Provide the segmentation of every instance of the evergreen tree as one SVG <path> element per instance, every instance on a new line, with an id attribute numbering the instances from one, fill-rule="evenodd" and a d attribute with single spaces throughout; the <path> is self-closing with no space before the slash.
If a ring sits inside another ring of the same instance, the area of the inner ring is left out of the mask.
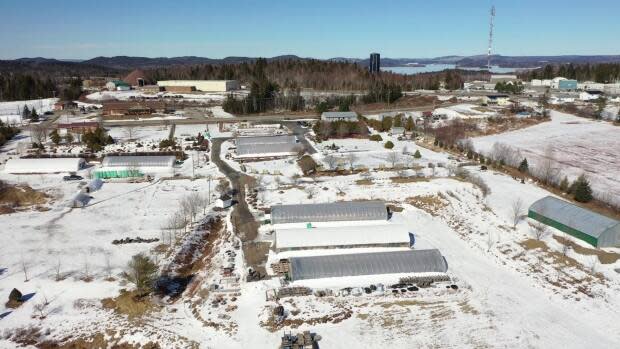
<path id="1" fill-rule="evenodd" d="M 520 164 L 518 168 L 519 172 L 526 173 L 529 171 L 529 167 L 528 162 L 526 158 L 524 158 Z"/>
<path id="2" fill-rule="evenodd" d="M 65 139 L 66 143 L 70 144 L 73 143 L 74 139 L 73 135 L 69 132 L 68 131 L 65 137 Z"/>
<path id="3" fill-rule="evenodd" d="M 412 116 L 409 116 L 405 124 L 405 128 L 407 131 L 411 131 L 415 129 L 415 124 Z M 620 119 L 620 114 L 619 117 Z"/>
<path id="4" fill-rule="evenodd" d="M 30 118 L 31 122 L 37 122 L 39 121 L 39 117 L 38 113 L 37 113 L 35 108 L 33 106 L 33 109 L 31 111 Z"/>
<path id="5" fill-rule="evenodd" d="M 30 119 L 31 113 L 27 105 L 24 105 L 24 106 L 21 113 L 22 119 Z"/>
<path id="6" fill-rule="evenodd" d="M 388 149 L 392 149 L 394 146 L 393 142 L 389 141 L 387 141 L 384 145 L 385 148 Z"/>
<path id="7" fill-rule="evenodd" d="M 420 150 L 416 150 L 416 151 L 413 156 L 414 156 L 415 159 L 420 159 L 422 157 L 420 152 L 418 151 Z"/>
<path id="8" fill-rule="evenodd" d="M 592 192 L 589 182 L 586 177 L 582 173 L 577 179 L 573 185 L 574 194 L 574 198 L 576 201 L 585 203 L 590 201 L 593 199 Z"/>
<path id="9" fill-rule="evenodd" d="M 60 143 L 61 139 L 60 135 L 59 135 L 57 130 L 55 128 L 49 135 L 52 142 L 57 145 Z"/>
<path id="10" fill-rule="evenodd" d="M 564 177 L 561 181 L 559 185 L 559 189 L 564 192 L 567 192 L 568 194 L 569 188 L 569 182 L 567 177 L 565 175 Z"/>

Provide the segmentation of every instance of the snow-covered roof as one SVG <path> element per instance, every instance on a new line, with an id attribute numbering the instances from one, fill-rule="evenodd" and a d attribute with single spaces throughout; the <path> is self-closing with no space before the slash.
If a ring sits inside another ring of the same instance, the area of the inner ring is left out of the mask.
<path id="1" fill-rule="evenodd" d="M 279 251 L 297 249 L 324 248 L 338 246 L 351 246 L 355 247 L 370 246 L 389 246 L 406 245 L 409 243 L 409 231 L 406 226 L 398 224 L 382 224 L 378 225 L 343 226 L 331 227 L 305 228 L 276 229 L 275 237 L 276 239 L 276 247 Z"/>
<path id="2" fill-rule="evenodd" d="M 18 174 L 41 173 L 50 173 L 73 172 L 77 171 L 83 168 L 85 163 L 85 160 L 81 158 L 28 158 L 24 159 L 9 159 L 5 165 L 4 171 L 7 173 Z"/>
<path id="3" fill-rule="evenodd" d="M 91 198 L 88 194 L 81 192 L 79 192 L 71 201 L 69 207 L 77 208 L 81 208 L 86 206 L 87 205 Z"/>
<path id="4" fill-rule="evenodd" d="M 158 155 L 156 156 L 106 156 L 102 163 L 102 167 L 173 167 L 177 157 L 171 155 L 169 156 L 164 156 Z"/>
<path id="5" fill-rule="evenodd" d="M 385 204 L 381 201 L 365 201 L 363 202 L 341 202 L 313 204 L 277 205 L 271 207 L 271 220 L 273 224 L 295 223 L 302 222 L 350 221 L 365 220 L 387 220 L 387 210 Z"/>
<path id="6" fill-rule="evenodd" d="M 593 237 L 598 238 L 603 234 L 610 230 L 614 229 L 620 231 L 620 222 L 611 218 L 602 215 L 575 205 L 571 203 L 551 196 L 547 196 L 535 202 L 530 206 L 529 210 L 541 216 L 546 217 L 573 229 L 580 231 Z"/>
<path id="7" fill-rule="evenodd" d="M 447 263 L 437 248 L 429 250 L 416 250 L 370 253 L 316 256 L 310 257 L 291 257 L 291 277 L 292 281 L 311 279 L 367 275 L 413 273 L 445 273 L 447 269 Z"/>

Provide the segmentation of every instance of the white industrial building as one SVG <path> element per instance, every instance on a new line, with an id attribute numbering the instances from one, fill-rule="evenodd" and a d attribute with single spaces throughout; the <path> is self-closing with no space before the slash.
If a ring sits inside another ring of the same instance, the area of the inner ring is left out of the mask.
<path id="1" fill-rule="evenodd" d="M 196 91 L 207 92 L 225 92 L 239 89 L 240 87 L 239 82 L 235 80 L 166 80 L 162 81 L 158 81 L 156 85 L 163 87 L 194 87 Z"/>
<path id="2" fill-rule="evenodd" d="M 605 89 L 605 85 L 606 84 L 589 81 L 585 81 L 587 82 L 579 82 L 577 85 L 579 90 L 597 90 L 601 91 Z"/>
<path id="3" fill-rule="evenodd" d="M 17 174 L 40 174 L 63 173 L 77 172 L 85 167 L 85 160 L 81 158 L 24 158 L 20 159 L 9 159 L 5 165 L 4 170 L 6 173 Z"/>

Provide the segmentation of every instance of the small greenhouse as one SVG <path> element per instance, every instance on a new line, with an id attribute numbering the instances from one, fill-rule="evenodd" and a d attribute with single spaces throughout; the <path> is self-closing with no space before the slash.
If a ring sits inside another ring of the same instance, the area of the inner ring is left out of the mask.
<path id="1" fill-rule="evenodd" d="M 344 221 L 357 221 L 384 220 L 388 220 L 388 212 L 384 202 L 380 201 L 366 201 L 364 202 L 341 202 L 313 204 L 277 205 L 271 207 L 271 220 L 273 224 L 325 222 Z"/>
<path id="2" fill-rule="evenodd" d="M 529 207 L 528 217 L 564 232 L 588 243 L 596 247 L 620 247 L 620 222 L 613 219 L 583 208 L 566 201 L 550 196 L 548 196 L 537 201 Z"/>

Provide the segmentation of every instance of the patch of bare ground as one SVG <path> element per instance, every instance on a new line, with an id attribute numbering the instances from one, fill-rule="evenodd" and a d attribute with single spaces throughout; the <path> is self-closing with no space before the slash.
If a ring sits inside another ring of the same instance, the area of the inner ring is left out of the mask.
<path id="1" fill-rule="evenodd" d="M 407 177 L 391 177 L 390 180 L 394 183 L 398 183 L 403 184 L 407 183 L 428 182 L 430 178 L 422 177 L 411 176 Z"/>
<path id="2" fill-rule="evenodd" d="M 528 272 L 539 275 L 549 284 L 561 289 L 572 290 L 573 295 L 579 300 L 578 296 L 582 295 L 593 298 L 595 295 L 592 289 L 596 284 L 607 285 L 607 280 L 604 275 L 594 270 L 594 266 L 586 267 L 573 258 L 561 252 L 551 250 L 545 242 L 532 239 L 528 239 L 519 243 L 519 245 L 528 251 L 534 250 L 538 251 L 533 256 L 536 260 L 533 262 L 527 258 L 524 252 L 519 253 L 512 257 L 515 260 L 519 260 L 527 263 Z M 578 277 L 574 275 L 576 270 L 583 277 Z M 554 271 L 550 273 L 546 267 L 551 267 Z"/>
<path id="3" fill-rule="evenodd" d="M 356 185 L 364 186 L 373 185 L 373 180 L 369 179 L 360 179 L 355 181 Z"/>
<path id="4" fill-rule="evenodd" d="M 34 208 L 40 211 L 49 210 L 41 206 L 47 203 L 50 198 L 47 194 L 33 189 L 26 185 L 10 185 L 0 181 L 0 214 L 8 214 L 23 210 L 28 209 L 34 206 Z"/>
<path id="5" fill-rule="evenodd" d="M 611 252 L 607 252 L 599 249 L 589 248 L 584 247 L 564 237 L 556 235 L 553 235 L 553 238 L 564 246 L 568 246 L 576 253 L 584 255 L 592 255 L 597 256 L 600 263 L 605 264 L 612 264 L 616 262 L 620 258 L 620 254 Z"/>
<path id="6" fill-rule="evenodd" d="M 428 195 L 409 197 L 404 201 L 409 204 L 425 211 L 433 216 L 438 216 L 440 211 L 444 208 L 449 205 L 449 202 L 441 192 L 437 195 Z"/>
<path id="7" fill-rule="evenodd" d="M 115 298 L 105 298 L 101 301 L 103 308 L 113 310 L 115 313 L 125 315 L 131 320 L 140 318 L 159 308 L 155 303 L 153 303 L 149 297 L 138 297 L 134 291 L 121 290 L 120 295 Z"/>
<path id="8" fill-rule="evenodd" d="M 297 308 L 293 300 L 287 300 L 285 307 L 286 308 L 290 309 L 289 314 L 285 319 L 278 321 L 277 316 L 273 314 L 271 307 L 266 307 L 265 310 L 270 312 L 268 318 L 265 320 L 259 322 L 261 326 L 271 332 L 276 332 L 286 327 L 293 328 L 298 328 L 303 325 L 312 326 L 320 324 L 337 324 L 348 319 L 353 315 L 353 311 L 350 306 L 344 304 L 339 302 L 333 302 L 327 301 L 334 307 L 326 314 L 312 314 L 311 309 L 303 308 Z"/>
<path id="9" fill-rule="evenodd" d="M 109 348 L 120 349 L 159 349 L 162 347 L 157 343 L 152 341 L 144 344 L 138 344 L 123 342 L 119 339 L 113 340 L 106 339 L 106 335 L 99 333 L 90 334 L 87 336 L 75 338 L 70 335 L 58 340 L 44 338 L 49 334 L 49 330 L 45 331 L 38 327 L 32 326 L 15 329 L 7 334 L 4 338 L 20 346 L 31 346 L 40 349 L 105 349 Z M 112 337 L 116 331 L 108 331 L 108 337 Z"/>
<path id="10" fill-rule="evenodd" d="M 247 242 L 242 245 L 245 261 L 248 267 L 252 268 L 256 271 L 262 274 L 266 274 L 265 263 L 271 244 L 270 242 Z"/>

